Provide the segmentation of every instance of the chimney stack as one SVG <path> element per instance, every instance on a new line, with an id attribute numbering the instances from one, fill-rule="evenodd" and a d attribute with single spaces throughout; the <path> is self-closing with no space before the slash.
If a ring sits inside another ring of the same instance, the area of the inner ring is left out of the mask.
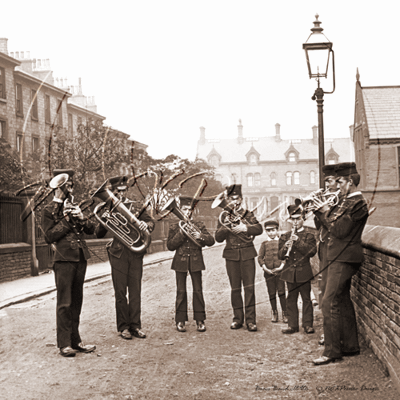
<path id="1" fill-rule="evenodd" d="M 350 137 L 353 142 L 354 142 L 354 126 L 353 124 L 349 126 L 350 133 Z"/>
<path id="2" fill-rule="evenodd" d="M 280 125 L 281 124 L 277 123 L 275 125 L 276 132 L 275 136 L 275 140 L 278 142 L 281 141 L 280 130 Z"/>
<path id="3" fill-rule="evenodd" d="M 0 38 L 0 52 L 5 53 L 7 56 L 8 54 L 8 50 L 7 43 L 8 39 L 6 38 Z"/>
<path id="4" fill-rule="evenodd" d="M 314 125 L 312 128 L 313 134 L 313 143 L 314 145 L 318 144 L 318 127 Z"/>
<path id="5" fill-rule="evenodd" d="M 244 142 L 243 133 L 243 127 L 241 119 L 239 119 L 239 125 L 237 126 L 238 128 L 238 136 L 237 140 L 239 144 L 243 143 Z"/>
<path id="6" fill-rule="evenodd" d="M 205 138 L 205 127 L 202 127 L 201 125 L 200 130 L 200 138 L 199 143 L 200 145 L 204 145 L 206 141 Z"/>

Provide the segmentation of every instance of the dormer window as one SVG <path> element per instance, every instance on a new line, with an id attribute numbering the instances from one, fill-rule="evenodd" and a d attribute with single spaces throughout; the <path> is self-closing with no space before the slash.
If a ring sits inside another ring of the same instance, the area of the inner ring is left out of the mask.
<path id="1" fill-rule="evenodd" d="M 255 154 L 251 154 L 250 157 L 250 163 L 252 164 L 256 164 L 257 162 L 257 156 Z"/>
<path id="2" fill-rule="evenodd" d="M 250 149 L 245 156 L 246 156 L 247 160 L 250 165 L 257 165 L 258 161 L 259 161 L 260 155 L 257 151 L 252 145 Z"/>
<path id="3" fill-rule="evenodd" d="M 296 160 L 296 154 L 294 152 L 290 152 L 288 156 L 289 163 L 290 162 L 295 162 Z"/>
<path id="4" fill-rule="evenodd" d="M 210 158 L 210 164 L 215 167 L 218 167 L 219 163 L 219 161 L 218 156 L 214 155 L 211 157 Z"/>

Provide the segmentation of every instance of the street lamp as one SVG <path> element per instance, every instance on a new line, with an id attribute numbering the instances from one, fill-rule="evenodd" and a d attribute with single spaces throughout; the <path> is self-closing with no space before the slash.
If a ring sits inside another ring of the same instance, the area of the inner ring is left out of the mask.
<path id="1" fill-rule="evenodd" d="M 303 44 L 303 48 L 305 51 L 309 75 L 310 79 L 315 78 L 318 83 L 318 87 L 311 99 L 317 101 L 318 117 L 318 139 L 319 161 L 319 180 L 320 188 L 324 188 L 324 182 L 322 168 L 325 164 L 323 119 L 323 98 L 324 94 L 330 94 L 334 92 L 335 88 L 335 76 L 334 53 L 332 49 L 333 44 L 330 42 L 322 32 L 323 28 L 320 27 L 319 14 L 316 15 L 316 20 L 307 41 Z M 331 52 L 332 54 L 332 62 L 333 90 L 330 92 L 325 92 L 320 86 L 320 78 L 327 78 Z"/>

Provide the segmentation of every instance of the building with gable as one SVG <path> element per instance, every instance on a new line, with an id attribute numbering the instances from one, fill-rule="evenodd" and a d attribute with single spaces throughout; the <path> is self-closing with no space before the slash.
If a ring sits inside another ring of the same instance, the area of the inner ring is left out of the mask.
<path id="1" fill-rule="evenodd" d="M 318 129 L 315 125 L 312 129 L 312 139 L 300 139 L 282 140 L 280 133 L 280 124 L 275 124 L 275 135 L 266 137 L 243 137 L 243 124 L 239 121 L 237 136 L 232 138 L 224 139 L 206 139 L 204 126 L 200 128 L 200 137 L 197 147 L 197 157 L 205 160 L 216 168 L 216 177 L 224 186 L 235 183 L 242 184 L 243 197 L 248 209 L 252 209 L 261 203 L 257 210 L 256 214 L 260 217 L 262 213 L 268 213 L 277 208 L 284 203 L 292 203 L 297 197 L 305 197 L 319 187 L 318 156 Z M 349 136 L 348 138 L 325 139 L 325 162 L 330 164 L 354 160 L 353 144 Z"/>
<path id="2" fill-rule="evenodd" d="M 400 217 L 398 211 L 398 207 L 400 200 L 400 86 L 378 86 L 362 87 L 360 80 L 360 76 L 357 69 L 356 80 L 354 126 L 352 137 L 354 143 L 356 164 L 361 177 L 360 188 L 369 203 L 370 208 L 376 208 L 369 218 L 368 223 L 374 225 L 381 225 L 395 227 L 400 227 Z"/>

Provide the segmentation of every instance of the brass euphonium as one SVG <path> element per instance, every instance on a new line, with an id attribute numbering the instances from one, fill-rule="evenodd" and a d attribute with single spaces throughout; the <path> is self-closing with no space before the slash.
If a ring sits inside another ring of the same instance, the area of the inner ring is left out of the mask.
<path id="1" fill-rule="evenodd" d="M 161 212 L 166 211 L 170 211 L 174 214 L 181 220 L 178 225 L 181 231 L 195 244 L 200 247 L 203 245 L 192 235 L 197 232 L 197 233 L 201 234 L 201 230 L 195 225 L 191 222 L 189 218 L 182 212 L 177 203 L 176 198 L 172 197 L 172 198 L 168 200 L 166 204 L 162 207 Z"/>
<path id="2" fill-rule="evenodd" d="M 108 181 L 105 181 L 90 198 L 96 197 L 103 201 L 96 206 L 93 212 L 94 215 L 97 219 L 105 228 L 111 232 L 130 250 L 135 253 L 141 253 L 151 244 L 151 236 L 148 230 L 140 231 L 139 226 L 140 220 L 129 211 L 122 201 L 115 196 L 112 191 L 106 188 Z M 111 206 L 110 210 L 103 208 L 110 200 Z M 102 215 L 98 215 L 102 209 Z"/>
<path id="3" fill-rule="evenodd" d="M 245 242 L 249 243 L 253 241 L 254 237 L 250 236 L 246 233 L 242 232 L 238 234 L 233 231 L 232 227 L 237 225 L 242 221 L 245 225 L 249 225 L 247 221 L 229 204 L 225 197 L 225 193 L 223 192 L 216 197 L 211 206 L 212 209 L 219 207 L 223 209 L 219 216 L 219 221 L 221 225 L 222 225 L 232 233 L 236 235 Z"/>

